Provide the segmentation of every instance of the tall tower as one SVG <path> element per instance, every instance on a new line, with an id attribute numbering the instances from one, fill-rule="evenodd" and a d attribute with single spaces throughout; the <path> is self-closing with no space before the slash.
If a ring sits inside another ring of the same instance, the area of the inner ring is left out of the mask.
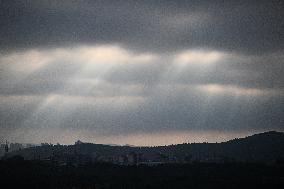
<path id="1" fill-rule="evenodd" d="M 8 153 L 9 149 L 7 140 L 6 139 L 5 149 L 5 153 Z"/>

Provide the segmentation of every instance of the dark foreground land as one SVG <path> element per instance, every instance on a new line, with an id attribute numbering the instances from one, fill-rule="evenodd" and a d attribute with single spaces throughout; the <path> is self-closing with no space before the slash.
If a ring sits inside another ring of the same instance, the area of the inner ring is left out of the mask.
<path id="1" fill-rule="evenodd" d="M 128 189 L 135 188 L 147 189 L 168 188 L 172 189 L 191 188 L 284 188 L 284 166 L 280 164 L 271 165 L 238 163 L 217 164 L 201 163 L 179 164 L 164 164 L 156 166 L 121 166 L 112 164 L 100 163 L 81 166 L 60 166 L 50 163 L 39 161 L 25 161 L 14 160 L 12 161 L 0 161 L 0 181 L 2 186 L 6 185 L 5 188 L 27 188 L 31 189 L 36 188 L 66 188 L 70 189 L 74 188 L 78 189 L 97 188 L 113 188 L 117 189 L 122 188 Z"/>

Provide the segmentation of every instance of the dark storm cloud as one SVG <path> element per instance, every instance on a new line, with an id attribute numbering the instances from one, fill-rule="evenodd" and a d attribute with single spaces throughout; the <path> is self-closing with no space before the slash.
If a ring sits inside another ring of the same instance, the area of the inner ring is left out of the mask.
<path id="1" fill-rule="evenodd" d="M 195 47 L 213 48 L 228 51 L 234 51 L 258 54 L 276 51 L 283 49 L 284 39 L 284 23 L 283 19 L 284 13 L 284 7 L 283 2 L 279 1 L 213 1 L 119 1 L 40 1 L 27 0 L 23 1 L 1 0 L 0 17 L 1 26 L 0 35 L 1 50 L 64 45 L 71 45 L 77 43 L 112 43 L 117 42 L 135 49 L 168 50 L 174 50 Z"/>
<path id="2" fill-rule="evenodd" d="M 155 94 L 133 106 L 129 105 L 131 102 L 116 102 L 116 99 L 106 103 L 99 102 L 105 99 L 100 99 L 96 102 L 90 98 L 85 102 L 80 101 L 77 105 L 66 103 L 62 103 L 66 97 L 62 96 L 58 99 L 45 106 L 46 102 L 42 102 L 38 100 L 32 99 L 21 106 L 21 98 L 6 106 L 1 105 L 1 119 L 2 129 L 22 129 L 27 130 L 32 129 L 45 128 L 49 129 L 56 128 L 65 130 L 72 129 L 92 131 L 100 135 L 105 136 L 119 134 L 148 133 L 165 131 L 202 130 L 232 131 L 247 130 L 283 130 L 283 100 L 281 97 L 271 98 L 256 98 L 252 97 L 242 98 L 237 98 L 230 96 L 222 95 L 210 100 L 210 95 L 203 94 L 197 91 L 189 90 L 178 90 L 174 88 L 165 90 L 160 89 L 159 94 Z M 76 99 L 72 99 L 69 101 L 76 101 Z"/>
<path id="3" fill-rule="evenodd" d="M 202 70 L 197 71 L 189 67 L 183 70 L 183 74 L 179 74 L 178 82 L 183 83 L 194 83 L 201 84 L 212 83 L 216 83 L 228 85 L 234 85 L 247 88 L 271 89 L 283 89 L 284 85 L 284 76 L 283 78 L 284 68 L 283 66 L 284 62 L 284 58 L 283 53 L 277 53 L 269 55 L 249 56 L 229 56 L 220 61 L 217 65 L 212 68 L 202 72 Z"/>

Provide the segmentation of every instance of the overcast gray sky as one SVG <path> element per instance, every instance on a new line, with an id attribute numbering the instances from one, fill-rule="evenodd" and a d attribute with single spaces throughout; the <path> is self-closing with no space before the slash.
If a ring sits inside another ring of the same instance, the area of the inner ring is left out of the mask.
<path id="1" fill-rule="evenodd" d="M 144 145 L 159 145 L 184 142 L 221 141 L 254 133 L 270 130 L 284 131 L 284 3 L 279 0 L 237 1 L 182 0 L 170 1 L 137 1 L 117 0 L 113 1 L 69 0 L 54 1 L 48 0 L 0 0 L 0 140 L 6 140 L 22 142 L 49 142 L 72 143 L 78 139 L 90 142 Z"/>

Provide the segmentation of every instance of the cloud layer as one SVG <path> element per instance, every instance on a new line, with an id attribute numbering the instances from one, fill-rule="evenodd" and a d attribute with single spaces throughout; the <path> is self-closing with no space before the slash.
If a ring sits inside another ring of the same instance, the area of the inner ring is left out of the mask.
<path id="1" fill-rule="evenodd" d="M 67 143 L 79 137 L 92 141 L 96 140 L 109 143 L 129 143 L 143 145 L 143 142 L 134 141 L 135 136 L 142 136 L 156 138 L 160 135 L 160 144 L 185 141 L 193 141 L 185 138 L 201 135 L 209 140 L 218 139 L 217 132 L 221 133 L 223 139 L 233 135 L 242 136 L 246 133 L 275 129 L 283 130 L 284 104 L 283 32 L 283 3 L 279 1 L 222 2 L 200 1 L 114 1 L 10 1 L 1 1 L 0 12 L 0 53 L 0 137 L 16 140 L 39 142 L 41 138 L 54 142 L 58 141 Z M 153 144 L 159 144 L 159 139 L 153 139 Z M 171 132 L 175 137 L 170 140 Z"/>
<path id="2" fill-rule="evenodd" d="M 205 47 L 228 51 L 259 54 L 276 51 L 283 49 L 284 39 L 283 2 L 278 0 L 264 1 L 225 1 L 202 1 L 196 0 L 186 1 L 182 0 L 172 1 L 134 1 L 122 0 L 90 1 L 86 0 L 80 1 L 45 0 L 41 1 L 32 0 L 18 1 L 5 1 L 1 1 L 0 18 L 1 25 L 0 36 L 1 49 L 18 49 L 30 47 L 39 47 L 65 45 L 69 46 L 79 43 L 120 43 L 136 49 L 161 51 L 201 47 Z"/>

